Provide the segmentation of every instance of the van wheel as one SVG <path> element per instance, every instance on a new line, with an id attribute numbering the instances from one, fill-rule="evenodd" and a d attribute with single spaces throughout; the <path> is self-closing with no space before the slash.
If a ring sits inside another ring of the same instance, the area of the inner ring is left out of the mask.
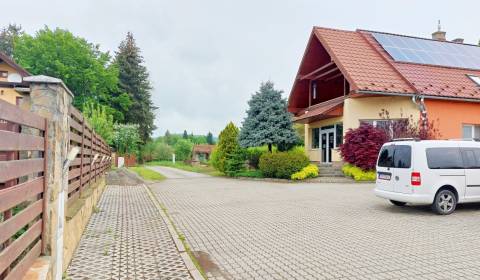
<path id="1" fill-rule="evenodd" d="M 448 215 L 454 212 L 457 203 L 455 194 L 452 191 L 448 190 L 440 190 L 442 191 L 438 192 L 435 198 L 434 202 L 432 206 L 433 210 L 438 214 L 443 215 Z"/>
<path id="2" fill-rule="evenodd" d="M 405 206 L 406 204 L 406 202 L 402 202 L 393 200 L 390 200 L 391 203 L 396 206 Z"/>

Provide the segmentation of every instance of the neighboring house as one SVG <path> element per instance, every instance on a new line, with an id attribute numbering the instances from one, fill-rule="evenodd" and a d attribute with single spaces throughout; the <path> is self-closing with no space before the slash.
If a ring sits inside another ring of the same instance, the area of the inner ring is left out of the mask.
<path id="1" fill-rule="evenodd" d="M 22 79 L 30 75 L 26 70 L 22 68 L 17 64 L 9 57 L 1 52 L 0 53 L 0 99 L 4 100 L 10 103 L 19 105 L 23 97 L 24 93 L 29 92 L 29 87 L 28 83 L 24 82 Z"/>
<path id="2" fill-rule="evenodd" d="M 348 129 L 358 127 L 363 121 L 378 126 L 388 127 L 396 120 L 410 118 L 420 122 L 421 111 L 428 120 L 433 121 L 442 139 L 480 137 L 480 46 L 464 44 L 462 39 L 457 39 L 451 42 L 445 40 L 445 32 L 439 30 L 432 34 L 433 39 L 428 39 L 363 30 L 349 31 L 314 27 L 292 88 L 289 99 L 288 110 L 294 114 L 296 123 L 305 124 L 305 148 L 311 160 L 326 163 L 341 161 L 338 148 L 343 141 L 343 136 Z M 382 110 L 389 111 L 389 121 L 379 116 Z"/>
<path id="3" fill-rule="evenodd" d="M 196 145 L 193 147 L 192 156 L 192 161 L 195 162 L 204 162 L 209 160 L 212 152 L 215 147 L 215 145 L 200 144 L 201 145 Z"/>

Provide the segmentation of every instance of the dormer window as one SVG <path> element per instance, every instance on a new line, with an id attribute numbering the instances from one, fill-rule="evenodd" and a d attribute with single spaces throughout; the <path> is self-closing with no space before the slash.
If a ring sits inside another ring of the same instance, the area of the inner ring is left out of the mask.
<path id="1" fill-rule="evenodd" d="M 477 86 L 480 86 L 480 77 L 473 75 L 467 75 L 471 80 L 477 84 Z"/>

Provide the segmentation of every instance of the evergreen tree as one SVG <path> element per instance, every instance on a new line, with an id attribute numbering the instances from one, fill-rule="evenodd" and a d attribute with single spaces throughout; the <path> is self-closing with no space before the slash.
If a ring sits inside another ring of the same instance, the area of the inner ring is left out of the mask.
<path id="1" fill-rule="evenodd" d="M 249 101 L 249 108 L 247 111 L 247 115 L 242 124 L 243 125 L 239 137 L 240 144 L 244 147 L 252 147 L 268 145 L 269 151 L 272 152 L 272 145 L 276 145 L 280 147 L 284 147 L 293 145 L 298 142 L 298 137 L 292 125 L 292 116 L 287 110 L 287 101 L 282 98 L 282 91 L 274 89 L 274 82 L 269 81 L 262 83 L 259 91 L 255 93 Z"/>
<path id="2" fill-rule="evenodd" d="M 171 140 L 171 134 L 168 129 L 165 133 L 164 137 L 164 141 L 166 144 L 170 144 Z"/>
<path id="3" fill-rule="evenodd" d="M 183 139 L 188 139 L 188 134 L 186 130 L 184 130 L 183 135 Z"/>
<path id="4" fill-rule="evenodd" d="M 146 68 L 143 64 L 144 60 L 140 53 L 140 50 L 136 43 L 132 33 L 128 32 L 125 40 L 122 41 L 116 54 L 115 62 L 118 66 L 119 72 L 119 87 L 130 95 L 132 102 L 130 109 L 126 114 L 125 121 L 129 123 L 135 123 L 139 125 L 140 137 L 144 143 L 150 138 L 151 134 L 155 129 L 154 120 L 154 112 L 157 108 L 153 104 L 151 97 L 151 91 L 152 87 L 149 80 L 149 74 Z"/>
<path id="5" fill-rule="evenodd" d="M 228 170 L 230 173 L 235 171 L 231 169 L 234 166 L 238 166 L 236 163 L 231 166 L 228 164 L 229 160 L 233 160 L 237 163 L 243 153 L 238 141 L 239 130 L 231 121 L 219 135 L 219 141 L 217 147 L 213 153 L 211 158 L 212 164 L 216 169 L 222 172 L 226 172 Z"/>
<path id="6" fill-rule="evenodd" d="M 0 51 L 11 57 L 13 56 L 15 39 L 17 37 L 22 33 L 22 27 L 19 25 L 13 24 L 9 24 L 8 26 L 3 28 L 0 32 Z"/>
<path id="7" fill-rule="evenodd" d="M 210 132 L 209 132 L 206 137 L 207 143 L 210 145 L 214 145 L 215 143 L 214 144 L 213 134 Z"/>

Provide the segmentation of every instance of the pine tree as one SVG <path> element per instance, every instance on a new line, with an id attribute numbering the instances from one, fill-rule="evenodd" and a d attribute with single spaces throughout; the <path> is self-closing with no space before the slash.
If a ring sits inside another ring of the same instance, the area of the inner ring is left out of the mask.
<path id="1" fill-rule="evenodd" d="M 151 91 L 152 87 L 149 80 L 149 74 L 146 68 L 143 64 L 144 60 L 136 43 L 132 33 L 128 32 L 125 40 L 121 42 L 116 55 L 115 61 L 119 69 L 119 88 L 128 93 L 133 101 L 131 106 L 125 117 L 125 122 L 138 124 L 141 138 L 144 143 L 150 138 L 151 134 L 156 128 L 154 124 L 154 112 L 157 108 L 153 104 L 151 97 Z"/>
<path id="2" fill-rule="evenodd" d="M 206 137 L 207 143 L 210 145 L 214 145 L 215 143 L 214 144 L 213 134 L 210 132 L 209 131 Z"/>
<path id="3" fill-rule="evenodd" d="M 249 108 L 247 111 L 247 115 L 242 124 L 243 126 L 241 130 L 239 138 L 240 144 L 244 147 L 251 147 L 268 145 L 270 153 L 272 150 L 272 145 L 283 146 L 281 147 L 290 146 L 298 142 L 298 137 L 292 125 L 292 116 L 287 110 L 287 104 L 286 100 L 282 98 L 282 91 L 275 89 L 273 82 L 267 81 L 266 83 L 262 83 L 259 91 L 255 93 L 249 101 Z"/>
<path id="4" fill-rule="evenodd" d="M 242 151 L 238 141 L 239 130 L 231 121 L 219 135 L 219 141 L 217 147 L 212 155 L 211 161 L 214 167 L 221 172 L 225 172 L 229 166 L 227 166 L 227 162 L 231 159 L 238 160 L 239 154 L 241 157 Z M 229 170 L 232 172 L 234 170 Z"/>
<path id="5" fill-rule="evenodd" d="M 8 26 L 3 28 L 0 32 L 0 51 L 11 57 L 13 56 L 14 48 L 14 44 L 15 38 L 21 34 L 22 32 L 22 27 L 19 25 L 13 24 L 9 24 Z"/>
<path id="6" fill-rule="evenodd" d="M 183 136 L 182 135 L 183 139 L 188 139 L 188 132 L 185 130 L 184 129 Z"/>

